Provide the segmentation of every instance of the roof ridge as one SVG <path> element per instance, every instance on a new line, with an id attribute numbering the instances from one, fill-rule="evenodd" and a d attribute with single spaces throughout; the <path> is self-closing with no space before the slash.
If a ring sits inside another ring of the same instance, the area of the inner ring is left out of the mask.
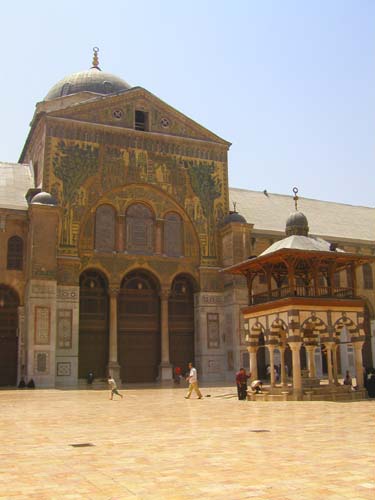
<path id="1" fill-rule="evenodd" d="M 315 198 L 311 198 L 302 196 L 299 196 L 299 200 L 305 200 L 317 202 L 322 203 L 327 203 L 337 205 L 344 205 L 349 207 L 364 208 L 372 210 L 375 210 L 375 207 L 368 206 L 364 205 L 357 205 L 349 203 L 345 203 L 336 201 L 323 200 Z M 252 193 L 262 194 L 266 196 L 274 196 L 292 199 L 292 195 L 287 195 L 289 194 L 267 192 L 267 195 L 265 195 L 264 191 L 260 191 L 242 188 L 230 187 L 229 185 L 229 190 L 243 191 L 247 192 Z"/>

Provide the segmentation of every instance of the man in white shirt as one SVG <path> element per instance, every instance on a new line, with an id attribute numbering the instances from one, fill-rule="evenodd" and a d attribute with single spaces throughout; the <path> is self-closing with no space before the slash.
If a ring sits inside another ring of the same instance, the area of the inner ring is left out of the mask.
<path id="1" fill-rule="evenodd" d="M 193 366 L 191 362 L 188 364 L 189 370 L 190 370 L 189 375 L 186 380 L 190 381 L 189 382 L 189 387 L 187 395 L 186 394 L 185 399 L 189 399 L 194 388 L 199 400 L 200 399 L 203 398 L 198 386 L 197 373 L 196 369 Z"/>

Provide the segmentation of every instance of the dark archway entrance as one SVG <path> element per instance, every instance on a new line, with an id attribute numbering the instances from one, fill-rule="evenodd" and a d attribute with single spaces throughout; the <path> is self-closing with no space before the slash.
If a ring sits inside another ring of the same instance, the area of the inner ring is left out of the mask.
<path id="1" fill-rule="evenodd" d="M 168 308 L 169 312 L 169 334 L 170 362 L 174 367 L 178 366 L 182 368 L 183 373 L 187 371 L 189 361 L 194 362 L 194 289 L 190 279 L 186 276 L 180 275 L 175 278 L 172 285 Z"/>
<path id="2" fill-rule="evenodd" d="M 79 331 L 79 378 L 86 378 L 89 372 L 93 372 L 95 378 L 106 378 L 107 372 L 109 341 L 108 316 L 108 286 L 105 277 L 99 272 L 95 270 L 88 270 L 81 275 L 80 282 L 80 308 Z"/>
<path id="3" fill-rule="evenodd" d="M 0 386 L 15 386 L 17 383 L 17 368 L 18 346 L 18 313 L 19 299 L 17 293 L 7 286 L 0 285 Z"/>
<path id="4" fill-rule="evenodd" d="M 266 354 L 265 339 L 264 334 L 262 331 L 259 336 L 257 355 L 258 378 L 264 380 L 267 378 L 266 359 Z"/>
<path id="5" fill-rule="evenodd" d="M 118 302 L 118 361 L 121 368 L 120 375 L 123 382 L 153 382 L 157 378 L 161 357 L 160 330 L 159 309 L 160 311 L 159 288 L 156 279 L 148 273 L 142 270 L 137 270 L 128 274 L 122 282 Z"/>
<path id="6" fill-rule="evenodd" d="M 374 367 L 374 361 L 372 356 L 371 341 L 370 313 L 369 309 L 367 305 L 365 305 L 364 312 L 364 323 L 363 321 L 365 336 L 365 340 L 364 345 L 362 350 L 363 356 L 363 364 L 365 368 L 370 368 Z"/>

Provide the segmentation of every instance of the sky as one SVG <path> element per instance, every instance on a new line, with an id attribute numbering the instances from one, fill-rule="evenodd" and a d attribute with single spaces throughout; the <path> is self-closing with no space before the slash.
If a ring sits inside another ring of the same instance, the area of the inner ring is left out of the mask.
<path id="1" fill-rule="evenodd" d="M 1 78 L 0 161 L 17 162 L 27 135 L 36 104 L 58 80 L 71 73 L 90 68 L 93 46 L 99 46 L 100 68 L 121 77 L 133 86 L 141 86 L 232 144 L 229 154 L 229 183 L 233 187 L 292 195 L 292 188 L 297 185 L 300 196 L 356 205 L 375 206 L 375 0 L 179 0 L 113 0 L 109 2 L 90 0 L 55 2 L 15 0 L 2 4 L 0 38 Z"/>

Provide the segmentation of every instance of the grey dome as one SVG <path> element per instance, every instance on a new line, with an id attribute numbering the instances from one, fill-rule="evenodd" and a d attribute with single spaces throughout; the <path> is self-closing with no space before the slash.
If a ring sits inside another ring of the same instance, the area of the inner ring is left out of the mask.
<path id="1" fill-rule="evenodd" d="M 31 204 L 37 204 L 44 205 L 57 206 L 57 201 L 50 193 L 42 191 L 34 196 L 31 201 Z"/>
<path id="2" fill-rule="evenodd" d="M 308 225 L 308 221 L 306 217 L 303 213 L 296 211 L 289 216 L 286 222 L 286 227 L 285 231 L 287 236 L 295 235 L 308 236 L 309 229 Z"/>
<path id="3" fill-rule="evenodd" d="M 240 214 L 238 212 L 234 211 L 231 211 L 223 218 L 223 222 L 222 220 L 223 225 L 230 223 L 236 222 L 243 223 L 247 223 L 246 219 Z"/>
<path id="4" fill-rule="evenodd" d="M 71 74 L 61 80 L 52 87 L 44 99 L 45 100 L 50 100 L 64 96 L 86 91 L 104 95 L 117 93 L 131 88 L 131 86 L 125 81 L 113 74 L 101 71 L 98 67 L 92 67 L 91 69 Z"/>

